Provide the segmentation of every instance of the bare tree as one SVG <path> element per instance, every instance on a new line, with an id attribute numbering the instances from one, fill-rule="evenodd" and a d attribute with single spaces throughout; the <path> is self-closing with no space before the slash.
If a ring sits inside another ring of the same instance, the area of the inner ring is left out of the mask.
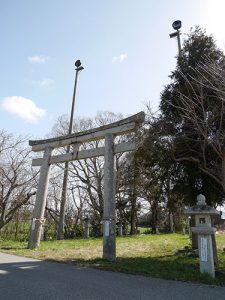
<path id="1" fill-rule="evenodd" d="M 92 158 L 71 162 L 69 165 L 69 175 L 67 197 L 68 195 L 68 207 L 75 209 L 78 214 L 79 210 L 78 207 L 74 207 L 71 203 L 73 202 L 80 205 L 83 204 L 82 209 L 84 213 L 87 209 L 95 222 L 96 228 L 98 228 L 100 234 L 101 228 L 101 223 L 103 216 L 103 187 L 104 165 L 104 158 L 98 157 L 100 158 Z M 93 128 L 117 121 L 122 118 L 122 115 L 117 115 L 110 112 L 104 112 L 102 113 L 98 113 L 94 119 L 86 118 L 80 119 L 74 123 L 76 127 L 75 132 L 87 130 Z M 67 132 L 67 128 L 68 124 L 66 116 L 60 118 L 53 130 L 53 135 L 61 135 Z M 89 149 L 101 147 L 104 147 L 104 141 L 100 140 L 83 144 L 80 149 Z M 121 159 L 122 154 L 116 154 L 116 170 L 118 176 L 121 162 L 120 157 Z M 122 137 L 118 137 L 115 142 L 121 142 Z M 85 206 L 80 199 L 85 196 Z M 128 137 L 123 137 L 123 139 L 128 139 Z M 64 167 L 59 165 L 62 169 Z M 81 212 L 79 215 L 83 215 Z"/>
<path id="2" fill-rule="evenodd" d="M 66 222 L 69 220 L 68 215 L 73 216 L 74 224 L 78 222 L 78 218 L 82 223 L 82 217 L 87 209 L 99 227 L 102 219 L 103 211 L 103 174 L 104 158 L 91 158 L 80 161 L 69 162 L 69 173 L 67 189 L 67 201 L 65 210 L 67 210 L 64 224 L 68 227 L 69 222 Z M 84 131 L 89 129 L 108 124 L 109 123 L 114 122 L 122 118 L 122 115 L 117 115 L 110 112 L 101 112 L 94 118 L 78 118 L 74 124 L 74 132 Z M 55 136 L 59 135 L 60 136 L 66 134 L 68 130 L 68 121 L 67 116 L 61 116 L 54 127 L 51 135 Z M 90 149 L 104 146 L 104 141 L 96 141 L 84 144 L 79 147 L 82 149 Z M 64 165 L 60 164 L 58 166 L 62 173 Z M 54 217 L 58 216 L 58 211 L 54 216 Z M 66 149 L 62 149 L 59 151 L 66 151 Z M 53 174 L 55 169 L 53 166 Z M 73 208 L 73 213 L 70 212 Z"/>
<path id="3" fill-rule="evenodd" d="M 37 172 L 34 172 L 31 166 L 31 159 L 30 152 L 25 145 L 25 140 L 20 137 L 15 137 L 1 130 L 0 135 L 0 203 L 0 229 L 7 224 L 11 220 L 20 207 L 28 203 L 31 198 L 35 193 L 34 188 L 36 181 Z"/>
<path id="4" fill-rule="evenodd" d="M 185 131 L 186 135 L 176 136 L 176 142 L 178 146 L 180 142 L 182 151 L 176 153 L 174 157 L 176 161 L 186 161 L 196 163 L 201 171 L 209 176 L 222 187 L 223 192 L 225 192 L 225 78 L 225 66 L 224 62 L 216 63 L 209 60 L 207 63 L 201 64 L 194 70 L 194 75 L 190 76 L 182 74 L 185 80 L 186 87 L 189 89 L 189 94 L 179 94 L 179 105 L 173 105 L 179 113 L 188 131 Z"/>

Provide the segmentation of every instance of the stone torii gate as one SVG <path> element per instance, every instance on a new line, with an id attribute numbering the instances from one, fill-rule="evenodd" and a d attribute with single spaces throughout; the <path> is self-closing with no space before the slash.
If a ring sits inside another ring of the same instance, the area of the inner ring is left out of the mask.
<path id="1" fill-rule="evenodd" d="M 111 261 L 115 261 L 116 257 L 116 232 L 115 228 L 116 224 L 115 195 L 115 182 L 114 159 L 114 154 L 122 152 L 131 151 L 136 149 L 136 144 L 133 142 L 123 142 L 118 144 L 114 144 L 115 137 L 121 135 L 130 133 L 136 131 L 144 121 L 145 117 L 144 111 L 114 123 L 85 131 L 73 134 L 42 140 L 29 141 L 29 145 L 32 146 L 32 150 L 36 152 L 40 151 L 44 151 L 43 158 L 33 159 L 32 164 L 34 166 L 40 166 L 40 174 L 32 220 L 31 224 L 28 248 L 33 249 L 39 246 L 40 242 L 42 226 L 44 222 L 44 217 L 51 164 L 68 162 L 71 161 L 103 156 L 105 160 L 104 165 L 104 197 L 103 220 L 103 259 Z M 105 142 L 105 147 L 100 147 L 92 149 L 83 150 L 79 150 L 81 144 L 93 141 L 99 140 L 104 138 Z M 69 146 L 72 152 L 60 155 L 51 155 L 54 149 Z"/>

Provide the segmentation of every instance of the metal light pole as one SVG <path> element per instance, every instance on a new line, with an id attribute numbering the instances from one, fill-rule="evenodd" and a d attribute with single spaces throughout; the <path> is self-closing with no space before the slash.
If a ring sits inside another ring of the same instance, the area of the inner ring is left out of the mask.
<path id="1" fill-rule="evenodd" d="M 175 31 L 176 29 L 176 31 L 170 34 L 169 33 L 170 38 L 172 38 L 177 37 L 178 47 L 178 56 L 181 57 L 181 45 L 180 34 L 181 34 L 179 29 L 181 28 L 182 24 L 180 20 L 177 20 L 173 22 L 172 26 Z"/>
<path id="2" fill-rule="evenodd" d="M 57 239 L 60 240 L 64 239 L 64 226 L 65 214 L 66 200 L 67 192 L 68 172 L 68 168 L 69 162 L 65 162 L 64 171 L 63 182 L 61 198 L 60 211 L 59 222 L 58 226 Z M 74 109 L 75 105 L 75 101 L 77 86 L 78 73 L 84 69 L 81 65 L 80 59 L 75 62 L 76 69 L 75 80 L 73 95 L 71 111 L 69 127 L 68 135 L 72 133 L 73 123 Z M 68 146 L 66 152 L 68 154 L 70 150 L 70 146 Z"/>

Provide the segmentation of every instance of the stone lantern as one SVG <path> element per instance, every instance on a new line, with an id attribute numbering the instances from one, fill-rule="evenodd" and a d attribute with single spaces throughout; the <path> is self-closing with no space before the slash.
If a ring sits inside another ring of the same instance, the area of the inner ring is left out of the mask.
<path id="1" fill-rule="evenodd" d="M 197 204 L 186 211 L 186 215 L 187 214 L 195 218 L 195 226 L 191 228 L 191 232 L 197 235 L 198 239 L 198 249 L 200 264 L 200 273 L 206 273 L 210 274 L 214 279 L 215 275 L 215 269 L 214 262 L 217 255 L 216 251 L 215 236 L 216 228 L 212 226 L 212 216 L 220 214 L 217 210 L 211 207 L 206 204 L 206 199 L 204 195 L 201 194 L 197 196 Z"/>

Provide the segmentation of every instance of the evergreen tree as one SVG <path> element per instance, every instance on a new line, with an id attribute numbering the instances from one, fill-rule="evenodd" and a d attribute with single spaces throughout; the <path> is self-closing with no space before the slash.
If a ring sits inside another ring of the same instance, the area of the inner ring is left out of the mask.
<path id="1" fill-rule="evenodd" d="M 186 190 L 191 198 L 193 190 L 196 194 L 200 192 L 204 193 L 209 201 L 213 203 L 218 203 L 222 197 L 225 191 L 225 152 L 223 145 L 225 137 L 225 111 L 224 107 L 225 101 L 224 84 L 218 78 L 218 73 L 223 79 L 225 62 L 223 53 L 218 49 L 212 36 L 207 36 L 204 30 L 196 26 L 187 37 L 183 44 L 182 55 L 178 57 L 176 69 L 171 74 L 171 83 L 167 85 L 161 95 L 161 100 L 160 107 L 165 125 L 162 134 L 166 136 L 170 140 L 171 148 L 170 146 L 171 154 L 176 162 L 180 163 L 181 173 L 179 184 L 190 187 Z"/>

